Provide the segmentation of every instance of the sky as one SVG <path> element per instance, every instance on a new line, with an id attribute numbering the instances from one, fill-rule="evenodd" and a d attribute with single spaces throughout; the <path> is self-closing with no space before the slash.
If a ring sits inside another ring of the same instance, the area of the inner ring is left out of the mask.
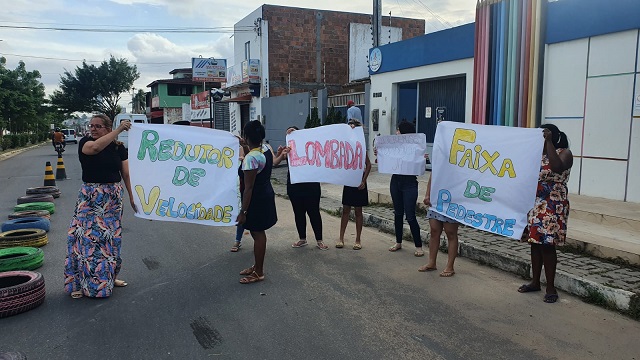
<path id="1" fill-rule="evenodd" d="M 191 58 L 200 56 L 227 59 L 228 66 L 234 64 L 232 31 L 233 25 L 263 4 L 261 0 L 226 1 L 214 0 L 5 0 L 0 13 L 0 55 L 7 59 L 6 68 L 15 69 L 20 60 L 24 61 L 28 70 L 38 70 L 41 74 L 46 93 L 51 94 L 58 86 L 61 74 L 66 70 L 72 71 L 84 61 L 97 65 L 111 56 L 125 58 L 137 67 L 141 77 L 134 84 L 135 89 L 151 90 L 146 85 L 157 79 L 171 78 L 170 71 L 176 68 L 191 68 Z M 382 0 L 382 12 L 386 15 L 425 19 L 427 34 L 474 21 L 476 0 Z M 372 14 L 373 0 L 325 0 L 321 2 L 308 0 L 271 0 L 268 4 Z M 184 30 L 195 27 L 219 29 L 212 33 L 197 33 L 191 32 L 175 33 L 159 32 L 163 27 Z M 14 27 L 82 28 L 90 31 L 72 31 L 20 29 Z M 130 109 L 131 94 L 123 94 L 120 104 Z M 122 32 L 102 32 L 95 29 L 115 29 Z"/>

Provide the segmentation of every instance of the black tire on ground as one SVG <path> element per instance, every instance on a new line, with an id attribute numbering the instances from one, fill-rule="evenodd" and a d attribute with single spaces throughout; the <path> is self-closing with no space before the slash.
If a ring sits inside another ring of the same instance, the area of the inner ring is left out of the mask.
<path id="1" fill-rule="evenodd" d="M 0 233 L 0 248 L 23 247 L 39 247 L 48 243 L 48 238 L 46 232 L 41 229 L 22 229 L 18 230 L 14 230 Z"/>
<path id="2" fill-rule="evenodd" d="M 50 213 L 46 210 L 26 210 L 24 211 L 19 211 L 8 215 L 8 219 L 11 220 L 20 218 L 33 217 L 39 217 L 47 219 L 51 218 L 50 217 Z"/>
<path id="3" fill-rule="evenodd" d="M 14 248 L 0 249 L 0 272 L 22 270 L 26 270 L 30 271 L 38 268 L 42 265 L 44 258 L 44 254 L 42 250 L 38 248 L 26 247 L 12 247 Z"/>
<path id="4" fill-rule="evenodd" d="M 14 207 L 14 211 L 37 210 L 47 210 L 52 215 L 55 211 L 55 204 L 52 202 L 33 202 L 31 203 L 26 203 L 17 205 Z"/>
<path id="5" fill-rule="evenodd" d="M 25 218 L 21 218 L 17 219 L 9 220 L 1 224 L 0 230 L 3 232 L 14 230 L 25 229 L 41 229 L 46 231 L 44 232 L 48 232 L 50 228 L 50 220 L 39 217 L 29 217 Z"/>
<path id="6" fill-rule="evenodd" d="M 0 318 L 10 316 L 30 310 L 40 305 L 44 302 L 46 293 L 44 279 L 41 273 L 27 271 L 10 271 L 0 273 Z"/>
<path id="7" fill-rule="evenodd" d="M 53 196 L 48 194 L 35 194 L 31 195 L 28 195 L 22 196 L 17 199 L 17 204 L 21 204 L 39 202 L 53 202 Z"/>
<path id="8" fill-rule="evenodd" d="M 26 191 L 26 195 L 39 194 L 50 194 L 58 192 L 60 192 L 59 188 L 55 186 L 42 186 L 40 187 L 35 187 L 27 188 Z"/>

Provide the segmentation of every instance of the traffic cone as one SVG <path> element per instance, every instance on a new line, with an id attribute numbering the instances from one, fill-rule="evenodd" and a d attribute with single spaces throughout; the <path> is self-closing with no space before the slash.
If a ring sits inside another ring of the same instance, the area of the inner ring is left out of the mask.
<path id="1" fill-rule="evenodd" d="M 67 179 L 66 172 L 62 156 L 60 153 L 58 156 L 56 172 L 56 180 L 62 180 Z"/>
<path id="2" fill-rule="evenodd" d="M 46 167 L 44 181 L 44 186 L 56 186 L 56 184 L 51 164 L 48 160 L 46 163 Z"/>

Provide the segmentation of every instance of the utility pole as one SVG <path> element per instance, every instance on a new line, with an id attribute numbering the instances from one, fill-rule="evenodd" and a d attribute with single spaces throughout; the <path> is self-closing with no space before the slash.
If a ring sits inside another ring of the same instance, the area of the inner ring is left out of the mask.
<path id="1" fill-rule="evenodd" d="M 373 19 L 372 23 L 373 41 L 373 47 L 378 47 L 380 44 L 380 40 L 382 29 L 382 0 L 373 0 Z"/>

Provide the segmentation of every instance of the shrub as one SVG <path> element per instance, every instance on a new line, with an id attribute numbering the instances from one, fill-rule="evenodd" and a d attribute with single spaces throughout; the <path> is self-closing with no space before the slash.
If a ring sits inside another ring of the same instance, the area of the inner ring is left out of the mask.
<path id="1" fill-rule="evenodd" d="M 315 107 L 311 110 L 311 114 L 307 117 L 304 128 L 306 129 L 320 126 L 320 122 L 318 109 L 319 108 Z"/>
<path id="2" fill-rule="evenodd" d="M 13 148 L 13 142 L 12 135 L 5 135 L 2 139 L 2 148 L 3 150 L 7 150 Z"/>

